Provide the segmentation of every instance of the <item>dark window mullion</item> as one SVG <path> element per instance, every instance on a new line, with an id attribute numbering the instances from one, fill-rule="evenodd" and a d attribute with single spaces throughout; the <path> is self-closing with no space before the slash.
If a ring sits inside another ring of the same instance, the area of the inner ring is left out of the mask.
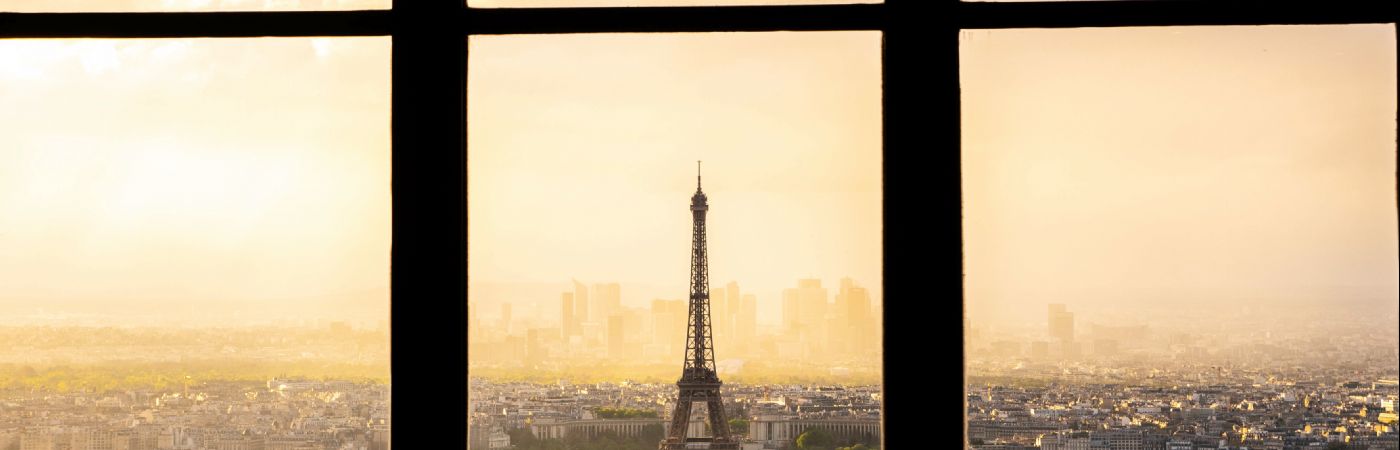
<path id="1" fill-rule="evenodd" d="M 391 271 L 392 375 L 392 446 L 401 449 L 466 449 L 467 392 L 466 269 L 465 77 L 466 43 L 461 17 L 461 0 L 398 0 L 394 7 L 392 119 L 392 171 L 393 239 Z"/>
<path id="2" fill-rule="evenodd" d="M 536 8 L 468 9 L 468 32 L 472 34 L 539 34 L 584 33 L 673 32 L 765 31 L 818 31 L 880 29 L 885 4 L 859 4 L 853 5 L 740 6 L 688 7 Z"/>
<path id="3" fill-rule="evenodd" d="M 951 434 L 942 438 L 930 435 L 922 423 L 962 424 L 961 321 L 962 289 L 960 147 L 958 69 L 958 26 L 948 0 L 887 0 L 883 53 L 883 281 L 886 297 L 881 312 L 883 316 L 884 388 L 882 419 L 884 439 L 898 448 L 901 442 L 930 442 L 946 448 L 959 448 Z"/>
<path id="4" fill-rule="evenodd" d="M 204 37 L 282 37 L 309 36 L 373 36 L 390 34 L 391 11 L 369 11 L 224 12 L 79 13 L 0 13 L 0 37 L 13 38 L 181 38 Z"/>
<path id="5" fill-rule="evenodd" d="M 961 28 L 1045 28 L 1155 26 L 1226 25 L 1315 24 L 1388 23 L 1397 21 L 1400 6 L 1393 2 L 1347 1 L 1317 2 L 1253 2 L 1222 0 L 1121 1 L 1088 1 L 986 2 L 958 2 L 954 7 Z"/>

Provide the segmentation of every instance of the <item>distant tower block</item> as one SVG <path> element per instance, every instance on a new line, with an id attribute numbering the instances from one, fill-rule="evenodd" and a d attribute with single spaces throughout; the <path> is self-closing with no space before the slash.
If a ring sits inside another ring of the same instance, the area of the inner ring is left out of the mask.
<path id="1" fill-rule="evenodd" d="M 566 292 L 561 295 L 561 337 L 567 342 L 570 336 L 576 335 L 576 330 L 574 310 L 574 293 Z"/>
<path id="2" fill-rule="evenodd" d="M 708 274 L 706 247 L 705 217 L 708 207 L 706 197 L 700 187 L 699 164 L 697 160 L 697 192 L 692 196 L 691 209 L 693 217 L 692 254 L 690 281 L 690 289 L 686 351 L 682 377 L 677 382 L 679 392 L 668 435 L 658 446 L 662 450 L 696 449 L 700 448 L 734 450 L 739 449 L 739 442 L 731 437 L 720 393 L 721 380 L 717 377 L 710 322 Z M 692 413 L 692 405 L 696 402 L 704 403 L 708 414 L 711 437 L 687 437 Z"/>
<path id="3" fill-rule="evenodd" d="M 1049 335 L 1063 343 L 1073 341 L 1074 336 L 1073 317 L 1073 313 L 1067 312 L 1064 304 L 1050 304 L 1048 312 L 1048 321 Z"/>

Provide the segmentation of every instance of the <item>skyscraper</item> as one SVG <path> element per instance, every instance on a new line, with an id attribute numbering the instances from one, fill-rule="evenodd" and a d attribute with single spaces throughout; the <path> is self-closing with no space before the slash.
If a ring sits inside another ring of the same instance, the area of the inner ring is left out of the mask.
<path id="1" fill-rule="evenodd" d="M 792 336 L 796 336 L 799 332 L 801 320 L 801 305 L 799 301 L 799 293 L 798 289 L 792 288 L 782 290 L 782 316 L 783 332 Z"/>
<path id="2" fill-rule="evenodd" d="M 624 344 L 624 317 L 620 314 L 614 314 L 608 317 L 607 324 L 607 343 L 610 358 L 622 358 L 627 357 Z"/>
<path id="3" fill-rule="evenodd" d="M 597 321 L 596 310 L 594 316 L 590 316 L 589 299 L 589 293 L 586 285 L 576 280 L 572 280 L 574 288 L 574 295 L 575 303 L 574 316 L 578 322 L 593 322 Z M 603 316 L 604 321 L 607 316 Z"/>
<path id="4" fill-rule="evenodd" d="M 852 353 L 867 351 L 873 347 L 878 335 L 871 312 L 871 302 L 867 289 L 852 285 L 845 293 L 846 304 L 842 313 L 846 330 L 847 348 Z"/>
<path id="5" fill-rule="evenodd" d="M 727 328 L 731 331 L 731 335 L 737 335 L 736 330 L 737 323 L 736 316 L 740 313 L 742 306 L 742 299 L 739 286 L 736 281 L 731 281 L 726 286 L 727 295 L 726 298 L 726 315 L 723 319 Z"/>
<path id="6" fill-rule="evenodd" d="M 574 294 L 569 292 L 564 292 L 561 298 L 561 331 L 562 337 L 566 342 L 570 336 L 576 335 L 577 331 L 577 327 L 575 323 L 574 308 Z"/>
<path id="7" fill-rule="evenodd" d="M 736 342 L 737 331 L 735 327 L 735 317 L 738 312 L 741 299 L 738 283 L 732 281 L 723 289 L 713 291 L 711 297 L 711 312 L 714 335 L 717 341 L 717 350 L 727 354 L 732 354 L 732 344 Z"/>
<path id="8" fill-rule="evenodd" d="M 676 343 L 683 343 L 685 338 L 683 327 L 685 323 L 687 303 L 683 300 L 665 300 L 657 299 L 652 302 L 653 339 L 659 346 L 661 351 L 667 355 L 680 353 Z"/>
<path id="9" fill-rule="evenodd" d="M 1073 325 L 1073 314 L 1067 311 L 1064 304 L 1050 304 L 1048 311 L 1048 324 L 1049 334 L 1058 340 L 1062 343 L 1072 342 L 1074 334 Z"/>
<path id="10" fill-rule="evenodd" d="M 833 314 L 839 319 L 833 324 L 832 335 L 839 337 L 836 341 L 837 346 L 832 349 L 840 353 L 855 354 L 868 351 L 874 341 L 875 325 L 870 313 L 871 303 L 867 290 L 859 286 L 850 277 L 842 277 L 840 286 L 840 290 L 836 296 L 835 306 Z"/>
<path id="11" fill-rule="evenodd" d="M 728 338 L 729 330 L 723 319 L 728 315 L 727 304 L 727 292 L 723 289 L 719 289 L 711 292 L 710 299 L 710 309 L 712 324 L 712 329 L 715 337 L 719 337 Z"/>
<path id="12" fill-rule="evenodd" d="M 756 312 L 757 304 L 755 294 L 744 294 L 742 297 L 740 310 L 736 317 L 736 333 L 735 340 L 736 344 L 735 349 L 741 355 L 749 355 L 753 354 L 757 346 L 756 337 Z"/>
<path id="13" fill-rule="evenodd" d="M 593 296 L 592 298 L 596 316 L 601 321 L 605 321 L 614 314 L 618 314 L 621 310 L 620 301 L 620 283 L 600 283 L 593 286 Z"/>
<path id="14" fill-rule="evenodd" d="M 667 343 L 673 340 L 669 332 L 667 311 L 668 313 L 667 301 L 662 299 L 653 299 L 651 305 L 651 329 L 652 333 L 651 338 L 652 342 L 664 349 Z"/>
<path id="15" fill-rule="evenodd" d="M 501 329 L 503 334 L 509 334 L 511 320 L 512 318 L 512 305 L 509 303 L 503 303 L 502 308 Z"/>

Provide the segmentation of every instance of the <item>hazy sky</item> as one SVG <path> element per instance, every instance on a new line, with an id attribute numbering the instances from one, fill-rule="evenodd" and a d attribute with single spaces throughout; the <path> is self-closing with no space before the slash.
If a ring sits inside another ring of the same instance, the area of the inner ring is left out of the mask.
<path id="1" fill-rule="evenodd" d="M 37 310 L 144 314 L 241 309 L 254 314 L 330 305 L 379 312 L 386 320 L 390 226 L 389 45 L 388 38 L 331 38 L 321 39 L 0 40 L 0 192 L 0 306 L 9 317 Z"/>
<path id="2" fill-rule="evenodd" d="M 1096 306 L 1132 309 L 1141 305 L 1184 307 L 1192 299 L 1223 307 L 1236 304 L 1279 305 L 1288 302 L 1395 310 L 1397 287 L 1395 40 L 1392 25 L 1202 27 L 967 31 L 962 36 L 964 201 L 967 301 L 973 321 L 994 322 L 1007 317 L 1043 322 L 1048 302 L 1067 302 L 1072 310 Z"/>
<path id="3" fill-rule="evenodd" d="M 795 286 L 797 278 L 814 277 L 833 287 L 844 275 L 871 289 L 878 301 L 881 283 L 881 97 L 880 34 L 876 32 L 734 33 L 472 37 L 469 58 L 469 270 L 472 282 L 566 282 L 573 276 L 587 282 L 624 281 L 623 303 L 650 302 L 628 293 L 627 282 L 672 286 L 669 298 L 685 298 L 688 280 L 691 222 L 688 204 L 695 187 L 696 160 L 704 160 L 704 187 L 709 198 L 708 235 L 712 286 L 736 280 L 746 292 L 757 293 L 762 321 L 776 320 L 782 288 Z M 557 293 L 544 300 L 557 303 Z"/>

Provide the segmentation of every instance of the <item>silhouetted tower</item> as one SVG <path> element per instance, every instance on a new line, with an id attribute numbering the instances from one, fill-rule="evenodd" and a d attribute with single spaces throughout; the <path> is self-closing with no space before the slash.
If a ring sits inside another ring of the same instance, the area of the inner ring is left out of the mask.
<path id="1" fill-rule="evenodd" d="M 691 209 L 693 216 L 693 226 L 688 328 L 683 374 L 678 382 L 679 393 L 672 417 L 668 435 L 660 444 L 660 450 L 695 448 L 687 446 L 687 442 L 696 443 L 708 443 L 708 449 L 739 449 L 738 441 L 731 438 L 720 394 L 721 382 L 717 376 L 711 332 L 707 258 L 706 254 L 705 217 L 708 209 L 706 197 L 700 187 L 699 161 L 697 161 L 697 192 L 692 196 Z M 712 437 L 707 438 L 686 438 L 694 402 L 702 402 L 706 405 Z"/>

